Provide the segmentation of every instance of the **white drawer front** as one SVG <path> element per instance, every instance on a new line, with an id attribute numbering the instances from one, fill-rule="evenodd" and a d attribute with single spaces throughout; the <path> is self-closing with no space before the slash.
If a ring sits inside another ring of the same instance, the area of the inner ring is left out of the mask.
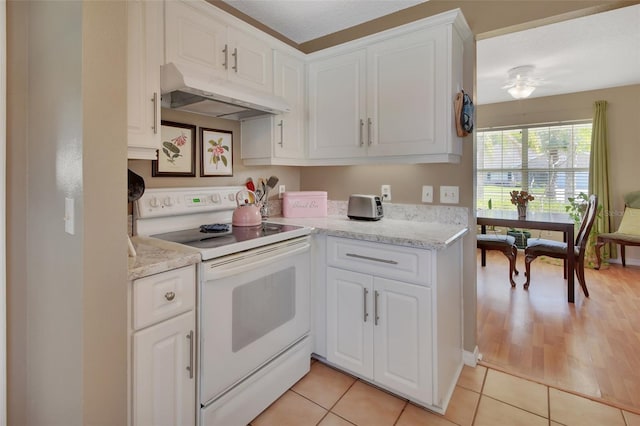
<path id="1" fill-rule="evenodd" d="M 133 328 L 137 330 L 193 309 L 195 305 L 195 288 L 196 284 L 195 265 L 189 266 L 138 279 L 133 282 Z"/>
<path id="2" fill-rule="evenodd" d="M 428 250 L 393 245 L 381 243 L 374 243 L 357 240 L 333 237 L 327 237 L 327 264 L 336 267 L 366 273 L 372 275 L 428 286 L 431 284 L 431 272 L 432 252 Z"/>

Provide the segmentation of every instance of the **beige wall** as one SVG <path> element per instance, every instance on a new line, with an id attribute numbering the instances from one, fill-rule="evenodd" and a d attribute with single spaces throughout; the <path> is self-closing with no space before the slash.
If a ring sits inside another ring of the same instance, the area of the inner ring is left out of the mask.
<path id="1" fill-rule="evenodd" d="M 126 55 L 125 7 L 123 2 L 79 1 L 38 2 L 8 1 L 8 27 L 8 134 L 7 166 L 8 188 L 8 307 L 9 425 L 37 425 L 126 424 L 126 248 L 125 179 L 126 147 L 116 142 L 126 140 Z M 74 199 L 76 223 L 74 236 L 64 233 L 64 201 L 66 197 Z"/>
<path id="2" fill-rule="evenodd" d="M 143 177 L 147 188 L 169 187 L 226 186 L 244 185 L 249 176 L 255 180 L 260 177 L 268 178 L 273 175 L 279 177 L 279 184 L 285 184 L 287 192 L 299 190 L 300 172 L 299 167 L 273 166 L 254 166 L 248 167 L 244 166 L 241 159 L 240 140 L 240 122 L 174 110 L 162 109 L 161 116 L 163 120 L 196 125 L 197 140 L 196 155 L 196 177 L 152 177 L 151 160 L 128 160 L 128 168 Z M 233 176 L 226 177 L 199 177 L 200 171 L 200 150 L 199 139 L 200 127 L 233 131 Z M 272 191 L 270 198 L 277 197 L 277 191 Z"/>
<path id="3" fill-rule="evenodd" d="M 128 263 L 126 234 L 127 226 L 126 212 L 127 192 L 126 161 L 127 151 L 125 143 L 114 143 L 127 140 L 126 95 L 127 86 L 126 55 L 126 1 L 91 1 L 82 1 L 82 171 L 84 220 L 82 296 L 81 304 L 82 314 L 82 425 L 125 425 L 127 401 L 127 268 Z"/>
<path id="4" fill-rule="evenodd" d="M 492 127 L 586 119 L 592 119 L 594 101 L 607 100 L 607 118 L 609 145 L 610 196 L 612 203 L 612 227 L 617 230 L 624 207 L 623 196 L 628 192 L 640 190 L 640 172 L 637 159 L 640 158 L 640 139 L 633 123 L 637 123 L 640 118 L 640 85 L 634 85 L 601 90 L 597 90 L 557 96 L 538 98 L 480 106 L 477 110 L 477 126 L 482 127 Z M 628 260 L 640 263 L 640 250 L 636 247 L 628 247 L 626 256 Z"/>

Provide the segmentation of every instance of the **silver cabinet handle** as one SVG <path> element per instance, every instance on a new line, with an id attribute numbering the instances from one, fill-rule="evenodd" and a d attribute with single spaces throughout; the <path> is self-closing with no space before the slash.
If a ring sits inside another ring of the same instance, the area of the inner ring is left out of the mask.
<path id="1" fill-rule="evenodd" d="M 367 322 L 368 316 L 369 315 L 367 309 L 367 300 L 368 292 L 369 292 L 367 288 L 364 288 L 363 295 L 364 316 L 364 322 Z"/>
<path id="2" fill-rule="evenodd" d="M 224 54 L 224 61 L 223 66 L 226 71 L 228 68 L 228 46 L 226 43 L 225 46 L 223 50 L 222 51 Z"/>
<path id="3" fill-rule="evenodd" d="M 237 74 L 238 70 L 238 55 L 237 48 L 234 48 L 232 55 L 234 58 L 234 65 L 232 68 Z"/>
<path id="4" fill-rule="evenodd" d="M 154 134 L 158 134 L 158 123 L 157 116 L 158 116 L 157 112 L 158 94 L 157 92 L 154 92 L 153 97 L 151 100 L 153 104 L 153 123 L 152 127 Z"/>
<path id="5" fill-rule="evenodd" d="M 173 292 L 166 292 L 164 296 L 167 301 L 173 301 L 175 297 L 175 293 Z"/>
<path id="6" fill-rule="evenodd" d="M 194 333 L 192 329 L 186 336 L 186 337 L 189 341 L 189 364 L 186 368 L 189 373 L 189 378 L 193 380 L 194 374 L 193 368 L 194 346 Z"/>
<path id="7" fill-rule="evenodd" d="M 374 323 L 377 327 L 379 319 L 378 312 L 378 307 L 379 293 L 378 291 L 374 291 Z"/>
<path id="8" fill-rule="evenodd" d="M 366 256 L 356 254 L 352 253 L 346 253 L 346 256 L 361 259 L 374 261 L 384 263 L 395 265 L 399 264 L 398 263 L 397 261 L 387 259 L 383 259 Z"/>
<path id="9" fill-rule="evenodd" d="M 283 124 L 283 120 L 280 120 L 279 124 L 278 125 L 280 128 L 280 142 L 278 143 L 282 148 L 283 146 L 283 129 L 284 125 Z"/>
<path id="10" fill-rule="evenodd" d="M 364 132 L 364 122 L 361 118 L 360 120 L 360 146 L 363 146 L 364 144 L 363 134 Z"/>
<path id="11" fill-rule="evenodd" d="M 371 118 L 368 118 L 368 130 L 367 128 L 368 136 L 368 145 L 371 146 L 372 142 L 372 130 L 371 132 L 372 126 L 372 122 Z"/>

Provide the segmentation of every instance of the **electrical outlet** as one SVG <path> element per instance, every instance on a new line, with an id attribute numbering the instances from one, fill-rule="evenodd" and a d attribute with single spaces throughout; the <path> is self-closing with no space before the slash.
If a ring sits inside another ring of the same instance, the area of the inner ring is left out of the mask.
<path id="1" fill-rule="evenodd" d="M 459 204 L 459 186 L 440 186 L 440 203 L 447 204 Z"/>
<path id="2" fill-rule="evenodd" d="M 426 185 L 422 187 L 421 198 L 422 202 L 425 203 L 432 203 L 433 201 L 433 186 L 429 185 L 430 186 L 426 186 Z"/>
<path id="3" fill-rule="evenodd" d="M 281 184 L 283 185 L 279 185 L 278 190 L 278 198 L 281 199 L 283 198 L 283 194 L 286 190 L 285 185 Z"/>
<path id="4" fill-rule="evenodd" d="M 382 185 L 381 188 L 381 197 L 383 202 L 387 202 L 391 201 L 391 190 L 390 185 Z"/>

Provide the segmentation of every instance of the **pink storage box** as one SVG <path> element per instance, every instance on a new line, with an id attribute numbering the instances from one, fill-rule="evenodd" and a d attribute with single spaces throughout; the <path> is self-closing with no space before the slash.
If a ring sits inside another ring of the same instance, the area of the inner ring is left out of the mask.
<path id="1" fill-rule="evenodd" d="M 283 216 L 288 218 L 317 217 L 327 217 L 327 192 L 321 191 L 300 191 L 298 192 L 283 192 L 282 207 Z"/>

